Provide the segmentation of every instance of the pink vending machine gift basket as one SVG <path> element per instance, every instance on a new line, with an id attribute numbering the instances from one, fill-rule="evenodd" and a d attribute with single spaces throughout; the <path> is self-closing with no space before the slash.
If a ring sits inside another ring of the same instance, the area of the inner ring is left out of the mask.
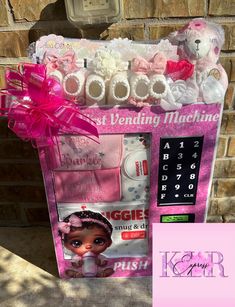
<path id="1" fill-rule="evenodd" d="M 127 39 L 115 39 L 110 42 L 69 39 L 54 35 L 44 36 L 36 44 L 33 59 L 41 64 L 22 64 L 19 71 L 7 71 L 8 87 L 5 92 L 9 106 L 1 108 L 9 117 L 9 127 L 22 139 L 31 141 L 38 149 L 44 180 L 59 272 L 62 278 L 99 277 L 131 277 L 150 276 L 152 272 L 152 223 L 205 222 L 217 141 L 228 78 L 218 60 L 223 41 L 223 31 L 219 26 L 201 19 L 195 19 L 180 30 L 154 44 L 135 43 Z"/>

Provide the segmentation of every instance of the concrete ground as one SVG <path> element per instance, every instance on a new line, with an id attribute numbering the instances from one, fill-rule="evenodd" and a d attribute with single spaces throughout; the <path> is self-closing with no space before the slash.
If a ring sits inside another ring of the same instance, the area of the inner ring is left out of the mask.
<path id="1" fill-rule="evenodd" d="M 58 278 L 56 263 L 50 228 L 44 227 L 29 227 L 25 228 L 13 227 L 0 227 L 0 307 L 19 307 L 56 306 L 60 306 L 107 307 L 146 307 L 151 306 L 151 278 L 135 278 L 125 279 L 121 278 L 95 279 L 80 279 L 62 280 Z"/>

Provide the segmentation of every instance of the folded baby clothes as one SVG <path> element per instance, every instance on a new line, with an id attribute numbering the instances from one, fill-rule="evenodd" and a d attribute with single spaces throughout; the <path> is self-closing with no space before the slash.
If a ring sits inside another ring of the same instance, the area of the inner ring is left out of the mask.
<path id="1" fill-rule="evenodd" d="M 110 135 L 99 135 L 99 144 L 88 138 L 84 136 L 68 136 L 70 135 L 62 136 L 57 137 L 57 146 L 54 147 L 55 157 L 54 165 L 54 169 L 59 170 L 86 170 L 109 169 L 119 167 L 121 164 L 123 153 L 123 134 L 114 134 Z"/>
<path id="2" fill-rule="evenodd" d="M 149 189 L 150 181 L 149 183 L 150 171 L 150 137 L 146 134 L 141 135 L 137 134 L 133 135 L 125 135 L 124 142 L 125 150 L 125 154 L 121 168 L 122 195 L 122 200 L 125 201 L 136 201 L 134 200 L 149 201 Z"/>
<path id="3" fill-rule="evenodd" d="M 79 171 L 54 171 L 54 184 L 56 199 L 57 202 L 98 202 L 102 201 L 107 202 L 119 201 L 121 197 L 120 178 L 120 167 L 105 170 Z"/>

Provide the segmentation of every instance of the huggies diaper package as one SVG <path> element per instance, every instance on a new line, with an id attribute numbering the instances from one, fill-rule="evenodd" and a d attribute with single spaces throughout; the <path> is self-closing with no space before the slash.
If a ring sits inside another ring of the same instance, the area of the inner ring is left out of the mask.
<path id="1" fill-rule="evenodd" d="M 58 209 L 59 219 L 62 221 L 65 217 L 74 212 L 79 211 L 88 210 L 101 213 L 111 224 L 113 228 L 112 237 L 112 245 L 102 254 L 108 258 L 139 257 L 146 257 L 148 253 L 148 205 L 143 202 L 114 202 L 108 205 L 105 203 L 84 203 L 86 204 L 72 203 L 68 204 L 64 203 L 58 203 Z"/>

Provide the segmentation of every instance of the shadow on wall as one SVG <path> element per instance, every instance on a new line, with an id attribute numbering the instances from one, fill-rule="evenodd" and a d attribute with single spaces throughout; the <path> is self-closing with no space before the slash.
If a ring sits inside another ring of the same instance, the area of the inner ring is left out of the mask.
<path id="1" fill-rule="evenodd" d="M 64 0 L 58 0 L 54 3 L 48 4 L 41 12 L 39 21 L 30 29 L 29 34 L 29 41 L 30 43 L 34 42 L 44 35 L 54 34 L 59 35 L 70 38 L 79 38 L 96 39 L 100 39 L 100 34 L 104 32 L 110 25 L 107 24 L 99 26 L 95 25 L 86 27 L 82 29 L 77 28 L 71 23 L 67 19 L 65 7 Z"/>

